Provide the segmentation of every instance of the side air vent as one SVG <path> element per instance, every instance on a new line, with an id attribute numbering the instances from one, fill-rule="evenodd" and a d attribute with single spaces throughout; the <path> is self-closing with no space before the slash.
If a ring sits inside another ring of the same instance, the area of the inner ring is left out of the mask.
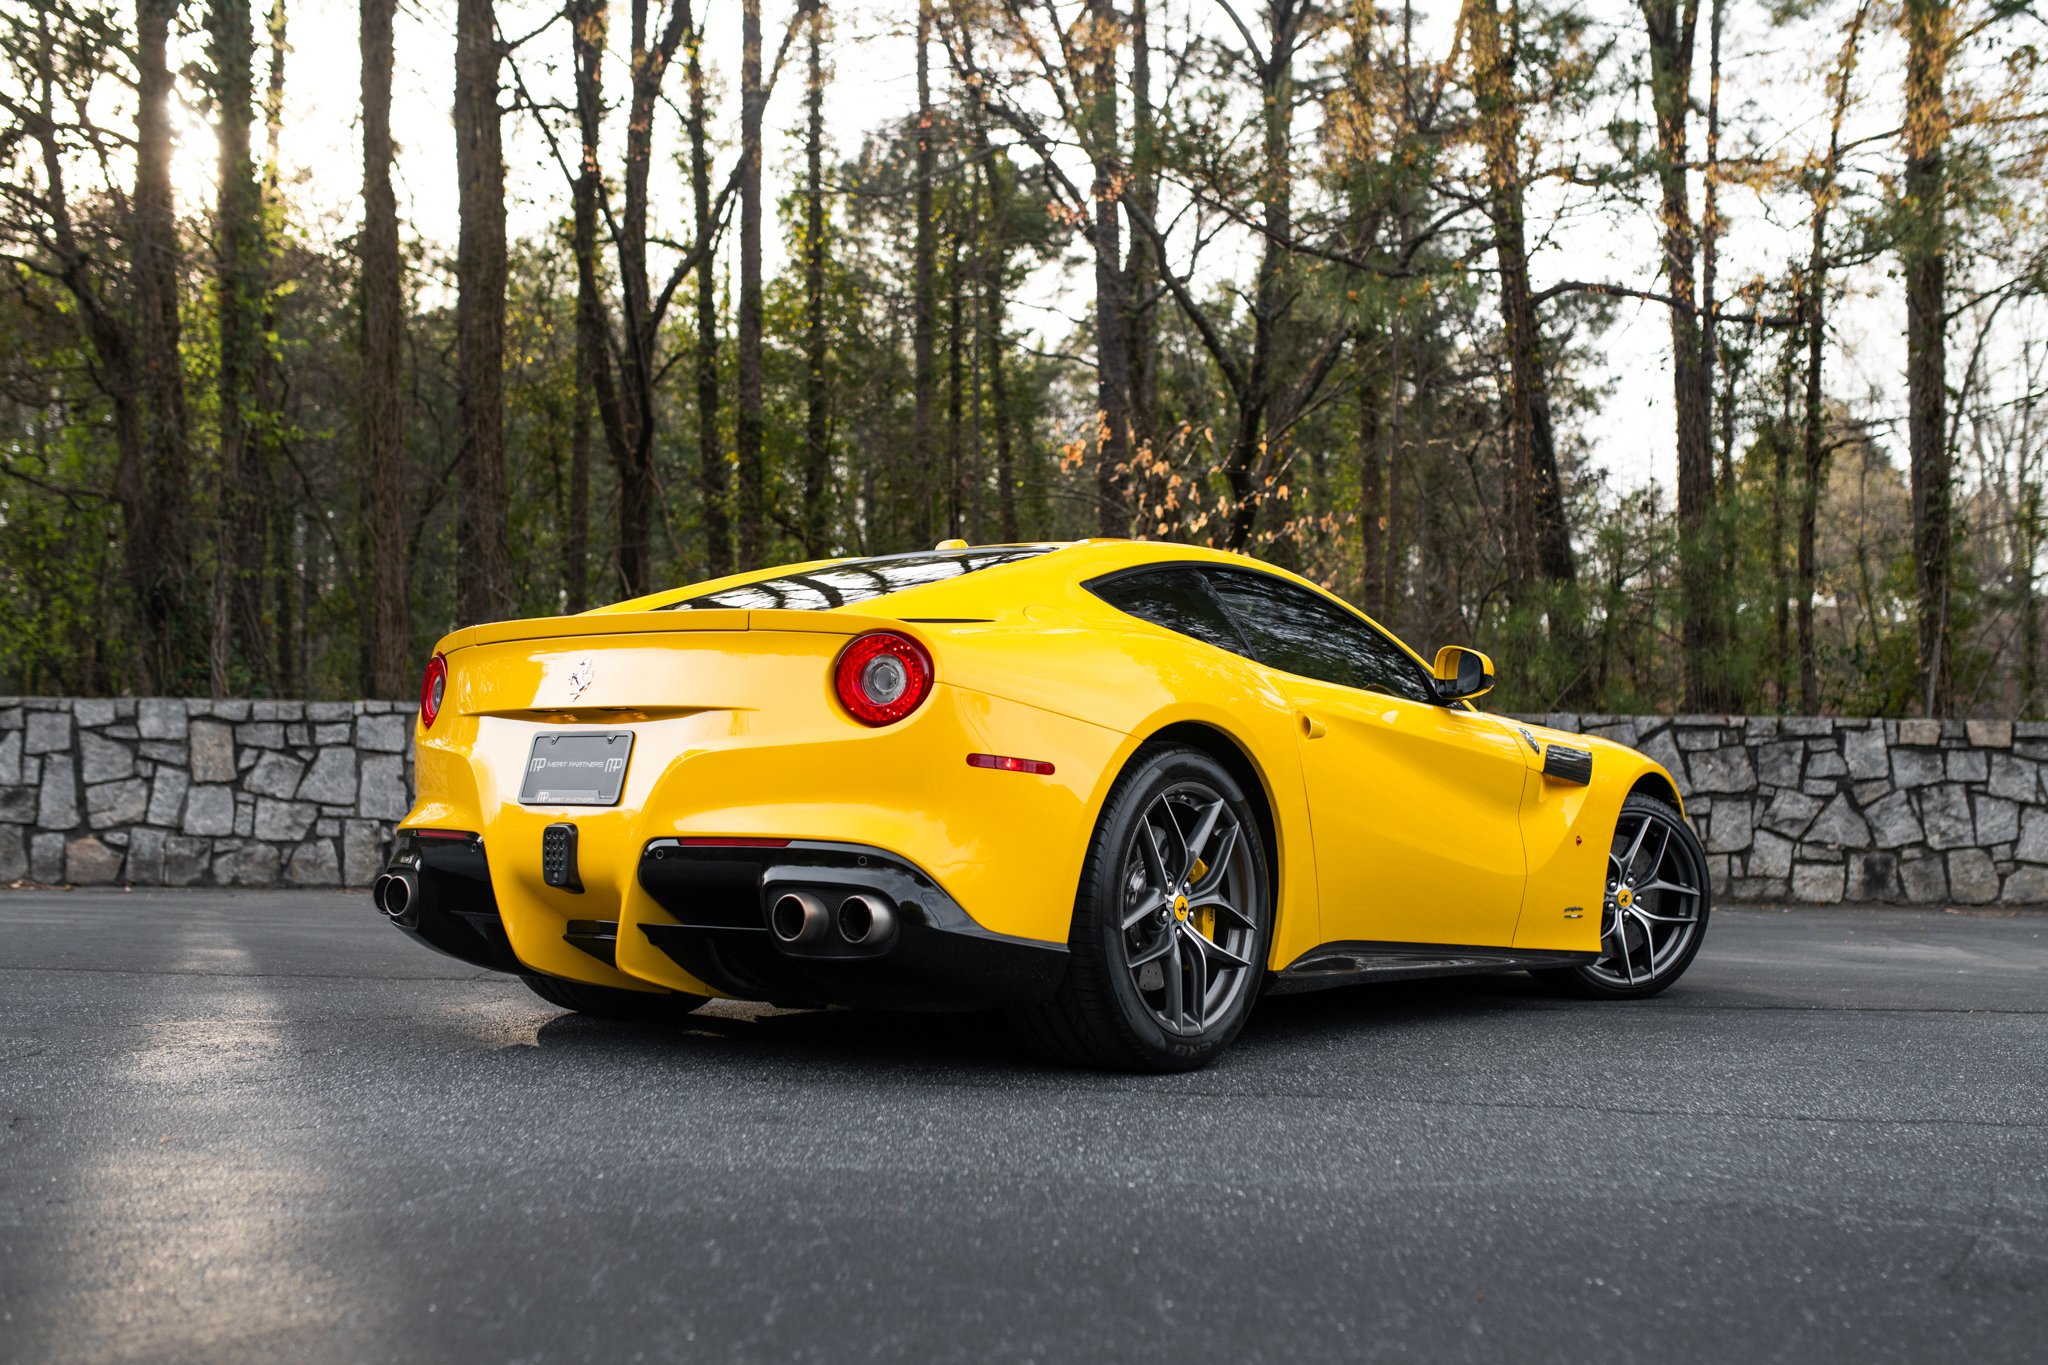
<path id="1" fill-rule="evenodd" d="M 1561 781 L 1582 785 L 1590 784 L 1592 772 L 1592 754 L 1587 751 L 1552 743 L 1546 746 L 1543 768 L 1545 775 Z"/>

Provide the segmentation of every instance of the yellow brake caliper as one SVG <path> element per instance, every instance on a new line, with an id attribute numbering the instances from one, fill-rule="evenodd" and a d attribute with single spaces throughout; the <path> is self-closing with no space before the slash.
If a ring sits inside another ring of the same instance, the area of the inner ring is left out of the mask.
<path id="1" fill-rule="evenodd" d="M 1206 906 L 1195 910 L 1194 923 L 1198 933 L 1214 942 L 1215 938 L 1216 911 L 1213 906 Z M 1190 885 L 1197 885 L 1206 874 L 1209 865 L 1198 857 L 1190 870 Z"/>

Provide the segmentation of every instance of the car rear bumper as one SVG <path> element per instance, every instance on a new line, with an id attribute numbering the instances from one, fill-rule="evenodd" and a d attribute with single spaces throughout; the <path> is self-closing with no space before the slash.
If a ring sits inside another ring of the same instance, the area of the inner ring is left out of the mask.
<path id="1" fill-rule="evenodd" d="M 632 897 L 621 920 L 569 919 L 561 942 L 608 969 L 637 958 L 632 975 L 685 988 L 698 983 L 726 996 L 794 1006 L 834 1004 L 913 1010 L 967 1010 L 1010 1006 L 1045 999 L 1057 987 L 1068 961 L 1064 945 L 994 933 L 977 924 L 930 875 L 899 857 L 866 845 L 815 840 L 721 841 L 655 838 L 641 850 L 636 880 L 647 901 Z M 468 963 L 513 974 L 531 970 L 512 950 L 497 904 L 482 836 L 432 837 L 404 829 L 378 887 L 379 908 L 408 936 Z M 647 971 L 648 956 L 658 956 L 669 970 Z"/>
<path id="2" fill-rule="evenodd" d="M 373 903 L 394 925 L 416 941 L 472 965 L 514 974 L 524 970 L 510 947 L 491 885 L 481 837 L 471 833 L 449 838 L 425 838 L 410 830 L 398 831 L 392 858 L 373 885 Z"/>
<path id="3" fill-rule="evenodd" d="M 592 715 L 557 721 L 496 713 L 446 715 L 418 744 L 418 799 L 402 828 L 474 830 L 491 845 L 490 877 L 508 935 L 520 958 L 535 970 L 572 978 L 590 962 L 561 942 L 567 919 L 632 919 L 655 910 L 635 879 L 640 859 L 653 840 L 730 835 L 837 840 L 881 848 L 929 873 L 982 926 L 1001 934 L 1064 946 L 1094 807 L 1130 738 L 1107 728 L 941 683 L 918 713 L 892 726 L 867 728 L 817 702 L 816 708 L 711 709 L 617 721 Z M 591 731 L 632 731 L 635 739 L 618 800 L 606 806 L 521 801 L 533 743 L 542 735 Z M 547 881 L 543 854 L 547 828 L 564 822 L 577 828 L 582 890 Z M 688 990 L 628 937 L 616 976 L 600 969 L 592 983 L 626 987 L 648 967 L 647 981 Z M 973 754 L 1009 755 L 1051 764 L 1051 774 L 996 770 L 969 763 Z M 813 682 L 825 683 L 826 655 Z"/>

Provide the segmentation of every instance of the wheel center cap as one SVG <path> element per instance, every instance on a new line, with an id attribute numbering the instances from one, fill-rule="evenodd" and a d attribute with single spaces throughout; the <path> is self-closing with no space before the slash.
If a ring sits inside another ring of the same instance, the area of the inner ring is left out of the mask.
<path id="1" fill-rule="evenodd" d="M 1172 908 L 1174 916 L 1177 920 L 1184 922 L 1188 917 L 1189 913 L 1188 901 L 1185 895 L 1175 897 Z"/>
<path id="2" fill-rule="evenodd" d="M 1615 892 L 1615 902 L 1618 907 L 1626 909 L 1632 905 L 1634 898 L 1634 893 L 1630 888 L 1622 887 Z"/>

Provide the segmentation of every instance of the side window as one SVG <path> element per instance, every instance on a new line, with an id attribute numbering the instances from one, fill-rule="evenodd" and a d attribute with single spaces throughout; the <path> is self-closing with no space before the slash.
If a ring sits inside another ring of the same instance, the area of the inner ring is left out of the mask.
<path id="1" fill-rule="evenodd" d="M 1181 566 L 1121 575 L 1088 585 L 1091 591 L 1111 605 L 1141 619 L 1240 655 L 1250 652 L 1212 592 L 1195 571 Z"/>
<path id="2" fill-rule="evenodd" d="M 1315 593 L 1266 574 L 1230 570 L 1204 571 L 1258 660 L 1284 672 L 1422 702 L 1438 701 L 1425 673 L 1397 644 L 1360 618 Z"/>

